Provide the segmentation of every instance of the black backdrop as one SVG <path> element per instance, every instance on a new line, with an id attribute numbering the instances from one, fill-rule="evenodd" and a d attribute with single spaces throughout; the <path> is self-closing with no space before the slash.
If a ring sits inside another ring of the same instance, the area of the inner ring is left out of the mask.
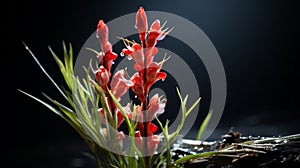
<path id="1" fill-rule="evenodd" d="M 9 28 L 3 34 L 8 37 L 7 54 L 1 64 L 5 68 L 2 73 L 10 80 L 1 80 L 13 88 L 4 92 L 10 93 L 5 98 L 5 105 L 9 108 L 1 111 L 9 116 L 3 118 L 3 136 L 5 149 L 9 149 L 4 154 L 9 157 L 10 164 L 25 167 L 94 167 L 93 161 L 85 157 L 81 152 L 89 152 L 82 140 L 74 130 L 63 120 L 41 105 L 18 92 L 17 87 L 41 98 L 41 91 L 53 97 L 58 97 L 58 93 L 25 50 L 22 41 L 26 42 L 44 66 L 56 79 L 60 80 L 58 69 L 47 47 L 51 46 L 57 53 L 61 52 L 62 41 L 72 43 L 75 55 L 89 36 L 94 32 L 99 19 L 109 21 L 122 15 L 134 12 L 141 6 L 148 10 L 153 10 L 169 12 L 183 17 L 193 22 L 206 33 L 218 51 L 223 63 L 226 74 L 227 86 L 227 99 L 223 115 L 217 128 L 209 139 L 217 139 L 232 126 L 245 135 L 259 135 L 263 136 L 284 135 L 299 132 L 297 103 L 299 99 L 299 81 L 299 68 L 297 67 L 299 28 L 296 24 L 298 21 L 295 1 L 232 1 L 178 1 L 170 0 L 160 1 L 156 0 L 142 1 L 138 0 L 128 1 L 36 1 L 29 0 L 21 2 L 9 2 L 7 16 Z M 209 97 L 209 83 L 205 69 L 197 74 L 202 82 L 200 87 L 203 97 Z M 203 100 L 200 110 L 207 111 L 209 101 Z M 171 42 L 166 39 L 161 45 L 177 46 L 176 42 Z M 196 123 L 188 136 L 193 137 L 199 123 Z M 181 51 L 174 47 L 178 54 L 188 54 L 187 51 Z M 172 116 L 167 113 L 165 117 Z"/>

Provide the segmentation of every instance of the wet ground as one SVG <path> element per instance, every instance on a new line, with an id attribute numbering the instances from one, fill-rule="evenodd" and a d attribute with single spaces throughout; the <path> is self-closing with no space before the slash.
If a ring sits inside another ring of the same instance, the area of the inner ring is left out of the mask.
<path id="1" fill-rule="evenodd" d="M 8 160 L 11 167 L 19 167 L 42 168 L 96 168 L 95 161 L 86 155 L 90 152 L 86 145 L 80 137 L 71 128 L 67 128 L 67 132 L 65 132 L 65 136 L 60 135 L 53 135 L 51 139 L 41 138 L 42 134 L 52 134 L 51 130 L 47 133 L 40 133 L 40 136 L 33 137 L 31 138 L 36 138 L 35 141 L 27 141 L 19 142 L 20 144 L 15 146 L 8 154 L 10 159 Z M 272 127 L 271 125 L 265 126 L 260 125 L 256 127 L 240 127 L 235 129 L 244 134 L 242 136 L 247 136 L 251 135 L 255 137 L 260 135 L 263 136 L 276 136 L 280 135 L 282 136 L 290 134 L 296 134 L 298 129 L 292 129 L 291 127 L 282 125 L 283 126 Z M 211 141 L 220 140 L 222 135 L 230 128 L 222 129 L 217 128 L 210 137 L 207 141 Z M 191 131 L 186 138 L 195 137 L 196 131 Z M 286 157 L 282 157 L 282 159 L 290 157 L 287 154 Z M 66 138 L 67 135 L 70 138 Z"/>

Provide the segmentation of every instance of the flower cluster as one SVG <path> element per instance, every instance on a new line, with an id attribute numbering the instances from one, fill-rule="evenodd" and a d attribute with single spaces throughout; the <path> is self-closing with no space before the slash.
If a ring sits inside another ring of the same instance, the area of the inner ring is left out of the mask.
<path id="1" fill-rule="evenodd" d="M 97 28 L 97 34 L 101 47 L 102 52 L 98 53 L 98 57 L 100 62 L 100 65 L 96 71 L 94 71 L 95 77 L 98 84 L 106 93 L 107 101 L 112 118 L 117 117 L 117 126 L 120 126 L 124 119 L 123 115 L 112 100 L 108 90 L 110 89 L 115 98 L 120 101 L 122 96 L 130 89 L 134 92 L 142 104 L 135 106 L 136 117 L 134 117 L 129 103 L 126 107 L 127 114 L 130 119 L 137 121 L 137 129 L 135 133 L 137 146 L 141 150 L 145 149 L 149 154 L 153 154 L 159 142 L 158 136 L 153 134 L 159 129 L 152 121 L 158 114 L 162 114 L 166 105 L 166 99 L 162 99 L 157 93 L 152 98 L 148 98 L 149 92 L 152 85 L 159 80 L 165 80 L 167 74 L 161 71 L 162 65 L 165 60 L 159 63 L 152 60 L 158 52 L 156 45 L 158 41 L 163 40 L 169 32 L 167 28 L 163 30 L 159 20 L 155 20 L 148 31 L 147 17 L 143 8 L 141 6 L 136 15 L 136 22 L 135 26 L 139 34 L 140 44 L 126 39 L 122 39 L 126 47 L 121 52 L 131 59 L 135 62 L 133 69 L 137 72 L 130 78 L 124 69 L 117 71 L 113 76 L 111 73 L 111 68 L 114 61 L 117 57 L 117 53 L 113 52 L 111 43 L 109 41 L 109 31 L 107 26 L 101 19 L 99 22 Z M 147 149 L 143 148 L 143 142 L 142 137 L 150 137 L 146 143 Z M 103 119 L 104 117 L 104 109 L 100 107 L 99 111 Z M 120 134 L 124 134 L 121 131 Z M 104 119 L 103 122 L 105 124 Z"/>
<path id="2" fill-rule="evenodd" d="M 118 167 L 122 168 L 135 167 L 163 167 L 177 167 L 191 157 L 188 155 L 176 160 L 171 157 L 170 147 L 174 143 L 182 128 L 186 118 L 199 102 L 200 98 L 188 109 L 186 108 L 187 96 L 183 99 L 178 88 L 177 91 L 181 105 L 181 121 L 176 130 L 171 133 L 168 129 L 168 121 L 162 125 L 157 116 L 165 112 L 166 100 L 161 95 L 155 94 L 151 97 L 148 96 L 152 86 L 158 81 L 166 79 L 167 75 L 161 68 L 168 58 L 164 57 L 161 62 L 155 62 L 154 58 L 158 53 L 157 43 L 165 38 L 172 29 L 164 28 L 165 24 L 161 25 L 159 20 L 155 20 L 148 29 L 147 17 L 143 8 L 140 7 L 136 15 L 136 21 L 135 26 L 139 35 L 140 43 L 122 38 L 125 46 L 120 55 L 124 55 L 134 61 L 133 69 L 136 71 L 131 76 L 126 72 L 127 67 L 114 73 L 111 72 L 114 61 L 118 58 L 118 54 L 113 51 L 112 45 L 109 40 L 109 31 L 108 27 L 103 20 L 99 21 L 97 27 L 97 35 L 101 49 L 101 53 L 92 49 L 97 55 L 99 62 L 96 70 L 90 65 L 88 68 L 84 67 L 86 71 L 86 78 L 79 78 L 74 71 L 74 67 L 72 46 L 70 45 L 68 50 L 63 42 L 64 56 L 63 61 L 49 48 L 64 78 L 67 87 L 61 88 L 51 77 L 43 67 L 30 49 L 25 45 L 26 48 L 42 70 L 42 71 L 54 85 L 59 92 L 69 104 L 69 107 L 44 94 L 45 97 L 55 105 L 53 106 L 42 100 L 30 94 L 20 90 L 24 94 L 36 100 L 61 117 L 71 125 L 79 134 L 87 144 L 94 156 L 98 167 Z M 128 103 L 123 106 L 120 102 L 124 94 L 131 90 L 139 100 L 137 104 Z M 124 121 L 128 129 L 128 140 L 120 127 Z M 201 136 L 207 122 L 203 122 L 199 130 Z M 157 134 L 158 125 L 162 132 Z M 153 121 L 155 118 L 157 122 L 157 126 Z M 161 143 L 161 138 L 164 138 L 164 143 Z M 161 144 L 159 150 L 157 144 Z M 93 73 L 92 77 L 90 74 L 91 70 Z"/>

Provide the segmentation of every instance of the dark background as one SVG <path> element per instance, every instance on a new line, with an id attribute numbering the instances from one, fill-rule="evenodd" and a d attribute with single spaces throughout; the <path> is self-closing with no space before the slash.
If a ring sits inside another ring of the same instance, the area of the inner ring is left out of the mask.
<path id="1" fill-rule="evenodd" d="M 297 61 L 299 40 L 299 28 L 296 24 L 299 20 L 296 1 L 263 1 L 257 0 L 237 1 L 180 1 L 169 0 L 161 1 L 157 0 L 97 1 L 35 1 L 30 0 L 19 2 L 8 2 L 9 9 L 6 13 L 9 27 L 3 34 L 8 37 L 7 55 L 1 63 L 5 69 L 2 73 L 8 77 L 4 83 L 13 86 L 4 102 L 8 109 L 1 112 L 9 115 L 3 118 L 3 145 L 7 150 L 6 155 L 12 167 L 55 167 L 59 168 L 76 167 L 95 167 L 94 162 L 82 153 L 90 151 L 77 133 L 64 121 L 49 110 L 35 101 L 18 92 L 17 88 L 24 90 L 42 99 L 41 91 L 53 97 L 59 97 L 58 93 L 36 64 L 22 45 L 22 41 L 26 42 L 47 70 L 57 81 L 62 83 L 59 71 L 47 47 L 51 46 L 58 54 L 62 52 L 62 41 L 72 43 L 75 56 L 90 35 L 95 31 L 99 18 L 108 21 L 123 15 L 134 12 L 142 5 L 146 10 L 154 10 L 168 12 L 184 17 L 194 23 L 206 33 L 218 51 L 223 63 L 226 75 L 227 85 L 227 97 L 225 109 L 217 128 L 209 139 L 218 140 L 223 133 L 233 127 L 244 135 L 265 136 L 275 136 L 299 133 L 298 105 L 299 97 L 299 70 Z M 201 102 L 200 112 L 207 112 L 209 104 L 209 82 L 204 66 L 198 64 L 198 79 L 201 83 L 200 88 L 202 97 L 208 97 Z M 193 54 L 187 48 L 173 47 L 181 44 L 168 38 L 159 45 L 168 47 L 179 55 Z M 194 138 L 198 127 L 204 114 L 200 113 L 199 120 L 194 126 L 187 138 Z M 189 58 L 185 57 L 188 62 L 193 62 Z"/>

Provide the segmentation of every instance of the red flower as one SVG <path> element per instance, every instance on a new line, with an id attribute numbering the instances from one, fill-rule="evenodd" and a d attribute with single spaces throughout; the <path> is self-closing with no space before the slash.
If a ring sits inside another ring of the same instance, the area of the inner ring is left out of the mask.
<path id="1" fill-rule="evenodd" d="M 101 86 L 103 90 L 107 91 L 107 85 L 109 81 L 109 77 L 108 72 L 103 66 L 100 66 L 96 72 L 94 72 L 95 74 L 96 80 L 100 86 Z"/>
<path id="2" fill-rule="evenodd" d="M 129 57 L 131 57 L 135 62 L 134 69 L 137 71 L 142 71 L 140 70 L 144 69 L 144 59 L 143 48 L 139 45 L 141 44 L 135 43 L 131 46 L 128 43 L 124 42 L 126 47 L 126 48 L 123 49 L 122 52 Z"/>
<path id="3" fill-rule="evenodd" d="M 135 116 L 134 120 L 142 123 L 143 122 L 151 122 L 158 114 L 162 114 L 166 105 L 166 99 L 162 99 L 161 101 L 161 97 L 158 96 L 158 94 L 155 94 L 150 100 L 149 104 L 148 105 L 147 110 L 143 111 L 142 112 L 140 105 L 136 106 L 135 113 L 136 113 Z M 126 111 L 128 112 L 128 116 L 132 121 L 133 117 L 133 113 L 132 111 L 131 113 L 130 104 L 126 106 Z M 144 119 L 144 113 L 148 114 L 146 119 Z M 153 131 L 150 132 L 156 132 L 152 130 L 154 129 L 149 129 Z"/>
<path id="4" fill-rule="evenodd" d="M 150 88 L 153 84 L 159 80 L 160 80 L 164 81 L 167 75 L 166 73 L 162 72 L 160 72 L 161 68 L 159 64 L 155 62 L 152 62 L 147 69 L 146 76 L 147 81 L 146 82 L 144 86 L 145 92 L 147 95 L 149 92 Z"/>
<path id="5" fill-rule="evenodd" d="M 121 110 L 117 109 L 118 110 L 117 115 L 117 127 L 121 127 L 120 126 L 123 122 L 124 121 L 124 117 L 120 111 Z M 106 122 L 107 118 L 105 117 L 104 110 L 103 108 L 99 108 L 98 111 L 101 116 L 101 121 L 103 125 L 106 125 Z M 112 114 L 107 114 L 110 115 Z"/>
<path id="6" fill-rule="evenodd" d="M 136 22 L 135 27 L 138 31 L 141 42 L 144 43 L 148 27 L 147 18 L 143 7 L 140 7 L 136 15 Z"/>
<path id="7" fill-rule="evenodd" d="M 160 22 L 159 20 L 155 20 L 152 24 L 149 32 L 147 37 L 146 46 L 147 48 L 151 48 L 155 46 L 157 42 L 157 40 L 162 40 L 164 36 L 163 37 L 163 32 L 161 31 Z"/>
<path id="8" fill-rule="evenodd" d="M 152 121 L 154 118 L 156 116 L 163 113 L 166 105 L 166 99 L 161 100 L 161 98 L 157 95 L 159 94 L 155 94 L 150 100 L 149 104 L 147 108 L 147 121 Z"/>
<path id="9" fill-rule="evenodd" d="M 153 135 L 149 137 L 148 137 L 147 141 L 148 143 L 147 145 L 148 149 L 148 153 L 151 155 L 153 155 L 160 141 L 159 137 L 157 135 Z M 140 131 L 136 131 L 135 134 L 135 143 L 140 150 L 143 150 L 143 141 Z"/>
<path id="10" fill-rule="evenodd" d="M 134 84 L 130 79 L 126 78 L 125 71 L 126 70 L 120 70 L 118 71 L 117 71 L 115 75 L 114 75 L 110 84 L 111 84 L 111 90 L 113 95 L 120 101 L 122 95 L 124 95 L 128 90 L 131 86 L 134 86 Z"/>
<path id="11" fill-rule="evenodd" d="M 146 67 L 148 68 L 149 66 L 153 61 L 153 56 L 157 54 L 158 50 L 155 46 L 157 43 L 157 41 L 163 40 L 165 37 L 170 31 L 166 31 L 169 29 L 167 28 L 163 30 L 162 29 L 161 25 L 160 27 L 160 22 L 159 20 L 155 20 L 152 24 L 150 30 L 147 35 L 146 46 L 145 59 L 146 57 L 147 63 Z"/>
<path id="12" fill-rule="evenodd" d="M 141 102 L 145 102 L 146 100 L 146 98 L 144 94 L 144 88 L 143 83 L 144 83 L 142 78 L 140 77 L 139 73 L 135 73 L 131 78 L 131 79 L 134 84 L 131 88 L 132 90 L 137 96 Z"/>
<path id="13" fill-rule="evenodd" d="M 112 51 L 112 46 L 108 39 L 108 34 L 109 34 L 107 25 L 102 21 L 104 20 L 100 20 L 97 27 L 97 36 L 99 39 L 102 51 L 105 54 L 100 54 L 98 55 L 100 62 L 101 65 L 104 66 L 105 70 L 106 68 L 110 77 L 110 75 L 111 67 L 113 63 L 113 62 L 117 57 L 118 55 Z"/>

